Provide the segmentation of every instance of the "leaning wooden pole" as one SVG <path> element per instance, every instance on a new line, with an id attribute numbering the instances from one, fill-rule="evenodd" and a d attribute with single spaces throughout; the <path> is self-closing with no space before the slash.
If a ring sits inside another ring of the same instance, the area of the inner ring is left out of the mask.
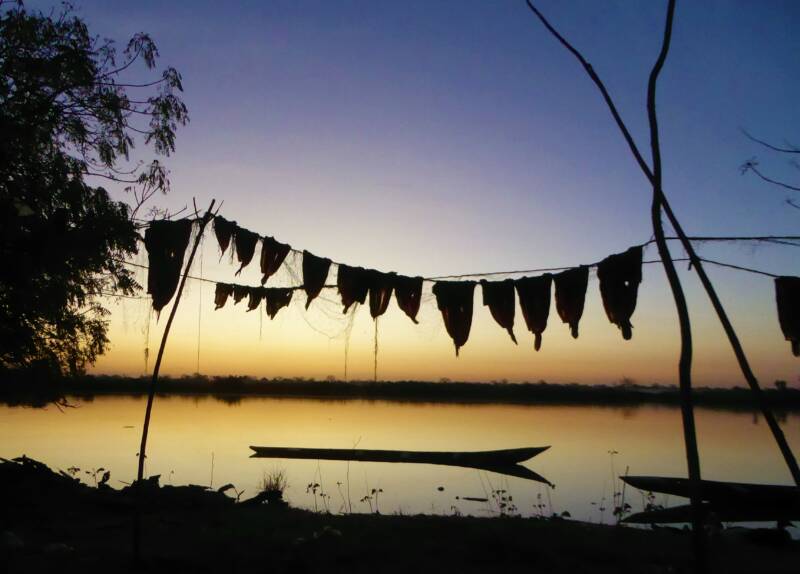
<path id="1" fill-rule="evenodd" d="M 691 261 L 708 295 L 728 338 L 742 372 L 753 393 L 756 404 L 762 413 L 791 473 L 796 484 L 800 487 L 800 469 L 780 427 L 764 397 L 757 379 L 753 373 L 739 339 L 715 290 L 703 267 L 702 261 L 696 253 L 690 239 L 683 230 L 672 209 L 662 188 L 662 207 Z M 566 49 L 576 57 L 599 90 L 638 165 L 652 185 L 655 180 L 652 172 L 639 151 L 630 133 L 620 115 L 607 89 L 588 61 L 557 32 L 533 5 L 530 0 L 526 0 L 529 7 Z"/>
<path id="2" fill-rule="evenodd" d="M 714 287 L 703 266 L 702 262 L 682 228 L 665 197 L 663 203 L 664 210 L 690 259 L 692 266 L 696 271 L 728 338 L 744 377 L 752 391 L 756 404 L 764 417 L 797 486 L 800 486 L 800 468 L 783 432 L 765 398 L 758 381 L 753 372 L 737 334 L 718 296 Z"/>
<path id="3" fill-rule="evenodd" d="M 168 317 L 160 345 L 148 391 L 148 396 L 138 458 L 138 467 L 136 485 L 137 487 L 135 491 L 137 495 L 133 546 L 134 558 L 138 563 L 140 559 L 141 521 L 140 505 L 141 499 L 139 492 L 143 484 L 147 441 L 151 416 L 159 373 L 168 337 L 184 288 L 192 264 L 206 226 L 213 217 L 213 208 L 216 200 L 212 200 L 208 209 L 199 222 L 199 228 Z"/>

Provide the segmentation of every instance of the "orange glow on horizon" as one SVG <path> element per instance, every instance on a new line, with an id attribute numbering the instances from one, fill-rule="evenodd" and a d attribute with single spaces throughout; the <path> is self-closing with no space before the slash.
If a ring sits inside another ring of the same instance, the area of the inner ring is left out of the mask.
<path id="1" fill-rule="evenodd" d="M 473 324 L 470 337 L 457 359 L 427 284 L 417 326 L 392 303 L 378 325 L 378 379 L 389 380 L 539 381 L 599 384 L 630 378 L 643 384 L 676 382 L 676 367 L 679 348 L 678 331 L 670 297 L 658 265 L 647 266 L 634 318 L 634 339 L 625 342 L 616 328 L 605 317 L 594 277 L 590 282 L 578 340 L 573 339 L 552 308 L 541 352 L 533 350 L 533 337 L 526 329 L 518 308 L 515 327 L 519 345 L 515 346 L 481 303 L 480 288 L 476 289 Z M 245 301 L 234 307 L 231 299 L 223 310 L 213 311 L 213 284 L 189 282 L 172 329 L 161 373 L 175 376 L 197 372 L 204 374 L 273 377 L 345 378 L 345 352 L 348 318 L 342 315 L 337 292 L 329 289 L 305 311 L 305 294 L 297 292 L 291 306 L 270 321 L 262 309 L 247 313 Z M 763 385 L 770 386 L 775 379 L 793 380 L 794 360 L 778 329 L 769 281 L 760 280 L 748 297 L 752 301 L 742 309 L 734 305 L 736 325 Z M 110 331 L 111 349 L 92 370 L 97 373 L 136 375 L 145 374 L 144 348 L 149 344 L 151 370 L 169 308 L 165 308 L 158 323 L 153 315 L 147 344 L 148 300 L 110 302 L 113 312 Z M 697 384 L 715 386 L 744 384 L 723 333 L 690 275 L 684 272 L 693 313 L 695 348 L 694 379 Z M 347 375 L 348 380 L 373 379 L 374 326 L 366 308 L 357 309 L 349 336 Z M 236 282 L 258 285 L 258 274 L 253 263 Z M 212 266 L 216 276 L 231 276 L 233 270 L 226 260 Z M 292 284 L 292 277 L 283 277 L 284 284 Z M 212 251 L 205 261 L 217 259 Z"/>

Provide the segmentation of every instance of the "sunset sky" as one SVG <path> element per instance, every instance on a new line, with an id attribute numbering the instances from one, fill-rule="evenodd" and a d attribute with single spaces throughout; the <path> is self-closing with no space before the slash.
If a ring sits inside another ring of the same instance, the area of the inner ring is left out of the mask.
<path id="1" fill-rule="evenodd" d="M 322 1 L 119 3 L 78 0 L 75 7 L 94 33 L 123 42 L 135 32 L 148 31 L 159 46 L 160 64 L 180 70 L 192 122 L 178 132 L 177 151 L 169 160 L 173 190 L 157 204 L 176 211 L 196 198 L 199 206 L 224 201 L 221 214 L 247 228 L 340 262 L 414 275 L 430 276 L 575 265 L 594 262 L 651 237 L 650 190 L 592 83 L 576 62 L 529 12 L 523 1 L 406 2 Z M 666 191 L 686 230 L 693 235 L 800 235 L 800 213 L 785 204 L 786 193 L 738 170 L 744 161 L 758 155 L 764 172 L 800 183 L 800 173 L 788 161 L 745 138 L 742 129 L 775 143 L 800 143 L 798 2 L 678 1 L 672 49 L 660 82 L 658 95 Z M 457 359 L 427 285 L 419 327 L 412 324 L 393 303 L 379 324 L 378 378 L 495 380 L 603 383 L 629 377 L 643 383 L 675 383 L 679 333 L 673 305 L 661 265 L 647 265 L 629 343 L 604 315 L 595 276 L 591 278 L 580 338 L 575 342 L 552 308 L 542 350 L 538 353 L 518 311 L 516 347 L 483 307 L 477 290 L 472 336 Z M 262 313 L 245 313 L 244 304 L 213 312 L 213 285 L 191 281 L 182 302 L 165 357 L 163 372 L 276 376 L 344 377 L 347 324 L 331 291 L 306 314 L 302 294 L 272 322 Z M 649 153 L 645 97 L 647 76 L 660 46 L 666 2 L 537 2 L 556 27 L 582 51 L 607 84 L 643 153 Z M 762 383 L 798 380 L 798 362 L 779 332 L 771 278 L 709 267 Z M 94 368 L 95 373 L 145 373 L 144 347 L 151 347 L 150 370 L 166 316 L 150 319 L 147 300 L 111 301 L 111 350 Z M 694 274 L 681 264 L 693 319 L 696 381 L 709 385 L 743 384 L 732 354 Z M 701 255 L 781 274 L 799 274 L 800 251 L 792 247 L 703 244 Z M 367 310 L 358 311 L 349 337 L 348 378 L 372 378 L 374 329 Z M 210 228 L 192 274 L 215 280 L 258 285 L 257 260 L 236 280 L 234 264 L 222 259 Z M 53 2 L 26 2 L 27 7 L 49 10 Z M 274 285 L 297 284 L 283 271 Z M 658 257 L 652 246 L 644 259 Z"/>

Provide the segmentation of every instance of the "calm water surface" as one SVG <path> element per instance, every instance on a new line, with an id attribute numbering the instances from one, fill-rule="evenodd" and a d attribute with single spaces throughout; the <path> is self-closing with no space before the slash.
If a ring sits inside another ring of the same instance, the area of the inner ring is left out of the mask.
<path id="1" fill-rule="evenodd" d="M 162 483 L 220 485 L 232 482 L 245 498 L 255 494 L 264 475 L 276 469 L 284 470 L 289 481 L 286 497 L 294 506 L 368 513 L 377 503 L 363 498 L 380 488 L 377 505 L 381 512 L 493 515 L 498 513 L 497 504 L 465 501 L 463 497 L 491 498 L 492 490 L 507 490 L 521 515 L 567 511 L 576 519 L 611 522 L 613 475 L 623 473 L 668 476 L 686 476 L 679 410 L 671 407 L 523 406 L 487 404 L 467 405 L 296 399 L 246 398 L 232 404 L 206 397 L 160 397 L 156 400 L 150 434 L 147 473 L 161 475 Z M 134 478 L 145 398 L 103 396 L 90 400 L 71 398 L 77 408 L 58 410 L 0 406 L 0 456 L 7 458 L 25 454 L 56 468 L 111 469 L 113 486 L 118 487 Z M 783 484 L 792 482 L 764 421 L 751 413 L 698 409 L 697 418 L 703 476 L 708 479 Z M 553 490 L 539 483 L 478 470 L 429 465 L 290 460 L 249 458 L 249 445 L 418 450 L 479 450 L 551 445 L 551 449 L 524 464 L 557 485 Z M 796 453 L 800 448 L 800 414 L 789 414 L 781 424 Z M 625 499 L 638 511 L 643 505 L 642 493 L 628 488 Z M 685 502 L 674 498 L 657 500 L 672 505 Z M 316 495 L 306 489 L 310 483 L 319 483 Z"/>

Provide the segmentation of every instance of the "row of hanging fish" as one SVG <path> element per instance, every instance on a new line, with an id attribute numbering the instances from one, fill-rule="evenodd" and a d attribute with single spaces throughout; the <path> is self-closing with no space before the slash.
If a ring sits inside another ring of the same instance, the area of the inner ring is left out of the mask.
<path id="1" fill-rule="evenodd" d="M 388 308 L 393 292 L 400 308 L 417 324 L 416 316 L 420 306 L 423 281 L 422 277 L 408 277 L 394 273 L 383 273 L 378 271 L 344 265 L 338 265 L 337 287 L 343 304 L 343 313 L 347 313 L 354 303 L 365 304 L 368 300 L 371 316 L 376 318 L 384 314 Z M 306 310 L 324 287 L 333 287 L 325 284 L 331 265 L 331 261 L 303 251 L 303 286 L 286 288 L 254 287 L 217 282 L 215 294 L 215 309 L 221 309 L 232 296 L 236 305 L 244 299 L 248 298 L 248 311 L 255 310 L 264 300 L 270 318 L 274 318 L 278 311 L 290 303 L 294 292 L 301 289 L 306 292 Z"/>
<path id="2" fill-rule="evenodd" d="M 778 312 L 779 323 L 786 340 L 790 342 L 793 355 L 800 358 L 800 277 L 790 276 L 782 276 L 775 278 L 776 301 Z"/>
<path id="3" fill-rule="evenodd" d="M 214 230 L 222 255 L 226 252 L 229 246 L 233 244 L 232 250 L 236 255 L 240 265 L 236 273 L 237 276 L 253 259 L 258 242 L 261 242 L 260 266 L 262 274 L 261 284 L 264 285 L 267 281 L 280 267 L 291 250 L 289 245 L 277 241 L 273 238 L 268 236 L 261 237 L 253 232 L 238 226 L 235 221 L 229 221 L 220 216 L 216 216 L 214 222 Z"/>
<path id="4" fill-rule="evenodd" d="M 542 334 L 546 328 L 550 310 L 552 285 L 555 284 L 556 309 L 563 322 L 569 324 L 573 337 L 578 338 L 578 326 L 583 312 L 589 272 L 587 265 L 557 273 L 499 281 L 480 281 L 484 303 L 497 323 L 508 332 L 513 342 L 517 343 L 513 330 L 517 297 L 527 327 L 535 336 L 534 348 L 538 351 L 542 343 Z M 345 314 L 354 303 L 365 304 L 368 300 L 371 317 L 377 318 L 387 311 L 393 292 L 399 307 L 416 323 L 424 279 L 339 264 L 336 284 Z M 635 309 L 639 285 L 642 278 L 642 247 L 637 245 L 624 253 L 610 256 L 598 265 L 601 295 L 609 320 L 620 328 L 626 341 L 632 337 L 631 317 Z M 472 324 L 475 281 L 437 281 L 432 288 L 447 331 L 455 344 L 456 354 L 468 340 Z M 236 304 L 247 296 L 249 310 L 256 309 L 262 300 L 266 301 L 268 313 L 272 318 L 280 307 L 273 300 L 288 304 L 293 290 L 243 286 L 219 283 L 215 295 L 215 305 L 219 310 L 232 295 Z M 233 244 L 240 267 L 237 274 L 253 259 L 259 236 L 217 216 L 215 230 L 222 254 Z M 303 250 L 302 269 L 303 289 L 306 293 L 306 309 L 325 287 L 332 261 Z M 262 240 L 262 286 L 278 268 L 291 248 L 265 236 Z"/>
<path id="5" fill-rule="evenodd" d="M 447 331 L 455 344 L 456 352 L 467 342 L 471 329 L 475 286 L 481 285 L 483 302 L 497 323 L 508 332 L 513 342 L 518 343 L 513 331 L 517 297 L 527 329 L 534 334 L 534 348 L 539 351 L 549 316 L 554 285 L 556 313 L 569 327 L 573 337 L 577 338 L 588 284 L 589 266 L 579 266 L 559 273 L 497 281 L 435 281 L 433 291 Z M 295 290 L 306 291 L 306 310 L 326 286 L 332 260 L 302 251 L 302 286 L 291 288 L 264 287 L 268 279 L 277 272 L 291 250 L 290 246 L 267 236 L 263 237 L 217 215 L 214 222 L 215 235 L 223 255 L 230 247 L 239 262 L 238 275 L 253 260 L 257 245 L 261 243 L 260 269 L 262 274 L 261 288 L 222 283 L 216 284 L 215 307 L 220 309 L 231 296 L 236 304 L 247 297 L 249 310 L 257 309 L 264 300 L 270 319 L 290 303 Z M 336 284 L 345 313 L 355 304 L 369 304 L 371 317 L 376 318 L 386 312 L 393 293 L 398 305 L 412 321 L 417 322 L 424 279 L 339 264 Z M 178 284 L 184 254 L 191 236 L 192 222 L 188 220 L 174 221 L 153 221 L 145 233 L 145 244 L 149 258 L 148 293 L 152 294 L 155 311 L 160 311 L 173 296 Z M 617 326 L 627 341 L 633 337 L 631 319 L 636 307 L 639 284 L 642 280 L 642 246 L 635 246 L 622 253 L 611 255 L 596 265 L 603 305 L 609 321 Z M 795 356 L 800 356 L 800 277 L 785 276 L 775 278 L 776 298 L 780 327 Z"/>

